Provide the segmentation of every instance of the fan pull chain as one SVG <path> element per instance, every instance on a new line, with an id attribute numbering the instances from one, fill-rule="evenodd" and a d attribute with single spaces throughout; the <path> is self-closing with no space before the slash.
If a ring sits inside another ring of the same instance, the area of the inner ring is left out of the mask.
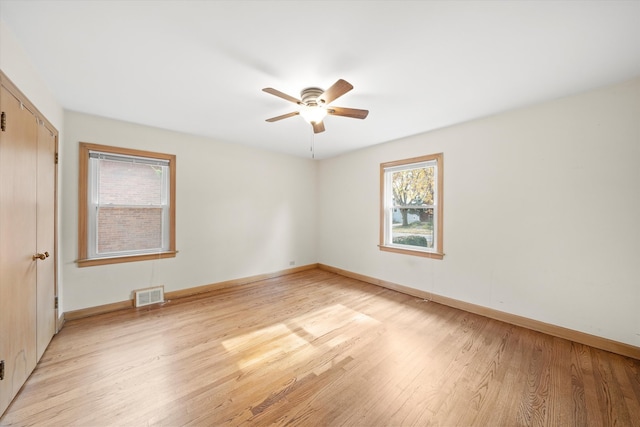
<path id="1" fill-rule="evenodd" d="M 311 156 L 312 159 L 315 159 L 315 152 L 314 148 L 315 138 L 315 134 L 313 130 L 311 132 L 311 142 L 310 146 Z"/>

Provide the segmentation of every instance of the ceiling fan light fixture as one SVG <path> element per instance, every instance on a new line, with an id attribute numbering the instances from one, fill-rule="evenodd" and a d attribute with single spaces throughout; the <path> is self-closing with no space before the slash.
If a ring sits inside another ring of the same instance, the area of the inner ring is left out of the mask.
<path id="1" fill-rule="evenodd" d="M 311 124 L 314 123 L 318 123 L 322 121 L 326 117 L 327 113 L 326 109 L 320 106 L 314 105 L 316 106 L 302 106 L 299 113 L 307 122 Z"/>
<path id="2" fill-rule="evenodd" d="M 368 114 L 368 110 L 364 110 L 351 108 L 338 107 L 331 105 L 333 101 L 353 89 L 351 84 L 342 79 L 340 79 L 326 90 L 315 87 L 309 87 L 301 91 L 301 99 L 298 99 L 273 88 L 268 87 L 261 90 L 262 91 L 278 97 L 298 105 L 298 110 L 278 116 L 266 119 L 267 122 L 274 122 L 297 115 L 301 115 L 312 126 L 314 134 L 324 132 L 325 128 L 323 121 L 324 117 L 328 114 L 335 116 L 340 116 L 359 119 L 365 119 Z"/>

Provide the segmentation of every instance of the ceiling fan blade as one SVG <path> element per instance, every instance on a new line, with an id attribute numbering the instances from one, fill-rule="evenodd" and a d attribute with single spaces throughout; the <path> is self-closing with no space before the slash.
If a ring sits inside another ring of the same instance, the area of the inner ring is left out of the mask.
<path id="1" fill-rule="evenodd" d="M 322 121 L 318 122 L 313 122 L 311 123 L 314 131 L 314 133 L 320 133 L 325 131 L 325 129 L 324 125 Z"/>
<path id="2" fill-rule="evenodd" d="M 272 88 L 264 88 L 263 91 L 267 93 L 271 94 L 286 100 L 297 104 L 301 104 L 301 101 L 298 99 L 284 93 Z"/>
<path id="3" fill-rule="evenodd" d="M 318 97 L 318 101 L 325 104 L 329 104 L 329 103 L 353 89 L 353 85 L 342 79 L 340 79 L 335 83 L 321 95 Z"/>
<path id="4" fill-rule="evenodd" d="M 268 122 L 273 122 L 298 115 L 299 115 L 299 112 L 298 111 L 294 111 L 294 112 L 289 113 L 271 118 L 265 120 Z"/>
<path id="5" fill-rule="evenodd" d="M 331 115 L 341 116 L 360 119 L 365 119 L 367 116 L 369 111 L 367 110 L 348 108 L 330 106 L 332 107 L 327 108 L 327 113 Z"/>

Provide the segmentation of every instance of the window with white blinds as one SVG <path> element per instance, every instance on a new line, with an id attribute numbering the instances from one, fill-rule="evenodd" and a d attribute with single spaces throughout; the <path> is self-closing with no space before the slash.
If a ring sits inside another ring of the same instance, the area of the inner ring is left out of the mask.
<path id="1" fill-rule="evenodd" d="M 98 146 L 91 144 L 81 144 L 81 161 L 85 162 L 84 172 L 85 185 L 81 186 L 81 198 L 84 194 L 84 213 L 81 206 L 81 217 L 85 228 L 84 253 L 80 254 L 79 261 L 117 259 L 117 261 L 146 259 L 175 252 L 174 235 L 175 213 L 172 187 L 175 182 L 175 156 L 113 147 Z"/>

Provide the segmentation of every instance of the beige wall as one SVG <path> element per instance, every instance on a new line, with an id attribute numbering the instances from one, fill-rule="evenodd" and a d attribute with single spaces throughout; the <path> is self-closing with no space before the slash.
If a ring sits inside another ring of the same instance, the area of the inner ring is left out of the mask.
<path id="1" fill-rule="evenodd" d="M 640 77 L 631 82 L 399 140 L 320 162 L 318 184 L 318 262 L 364 275 L 638 346 L 640 339 Z M 379 163 L 439 152 L 444 152 L 444 260 L 440 261 L 379 251 Z"/>
<path id="2" fill-rule="evenodd" d="M 296 266 L 315 263 L 316 197 L 315 191 L 316 165 L 313 161 L 221 142 L 210 139 L 93 116 L 65 111 L 65 167 L 62 173 L 62 275 L 65 291 L 65 312 L 130 299 L 132 290 L 164 284 L 166 292 L 287 269 L 293 260 Z M 75 262 L 77 255 L 78 145 L 80 141 L 175 154 L 177 171 L 176 236 L 178 255 L 171 259 L 79 268 Z"/>
<path id="3" fill-rule="evenodd" d="M 24 51 L 17 41 L 9 28 L 0 20 L 0 68 L 9 78 L 27 97 L 59 132 L 62 132 L 63 120 L 63 110 L 35 69 Z"/>

